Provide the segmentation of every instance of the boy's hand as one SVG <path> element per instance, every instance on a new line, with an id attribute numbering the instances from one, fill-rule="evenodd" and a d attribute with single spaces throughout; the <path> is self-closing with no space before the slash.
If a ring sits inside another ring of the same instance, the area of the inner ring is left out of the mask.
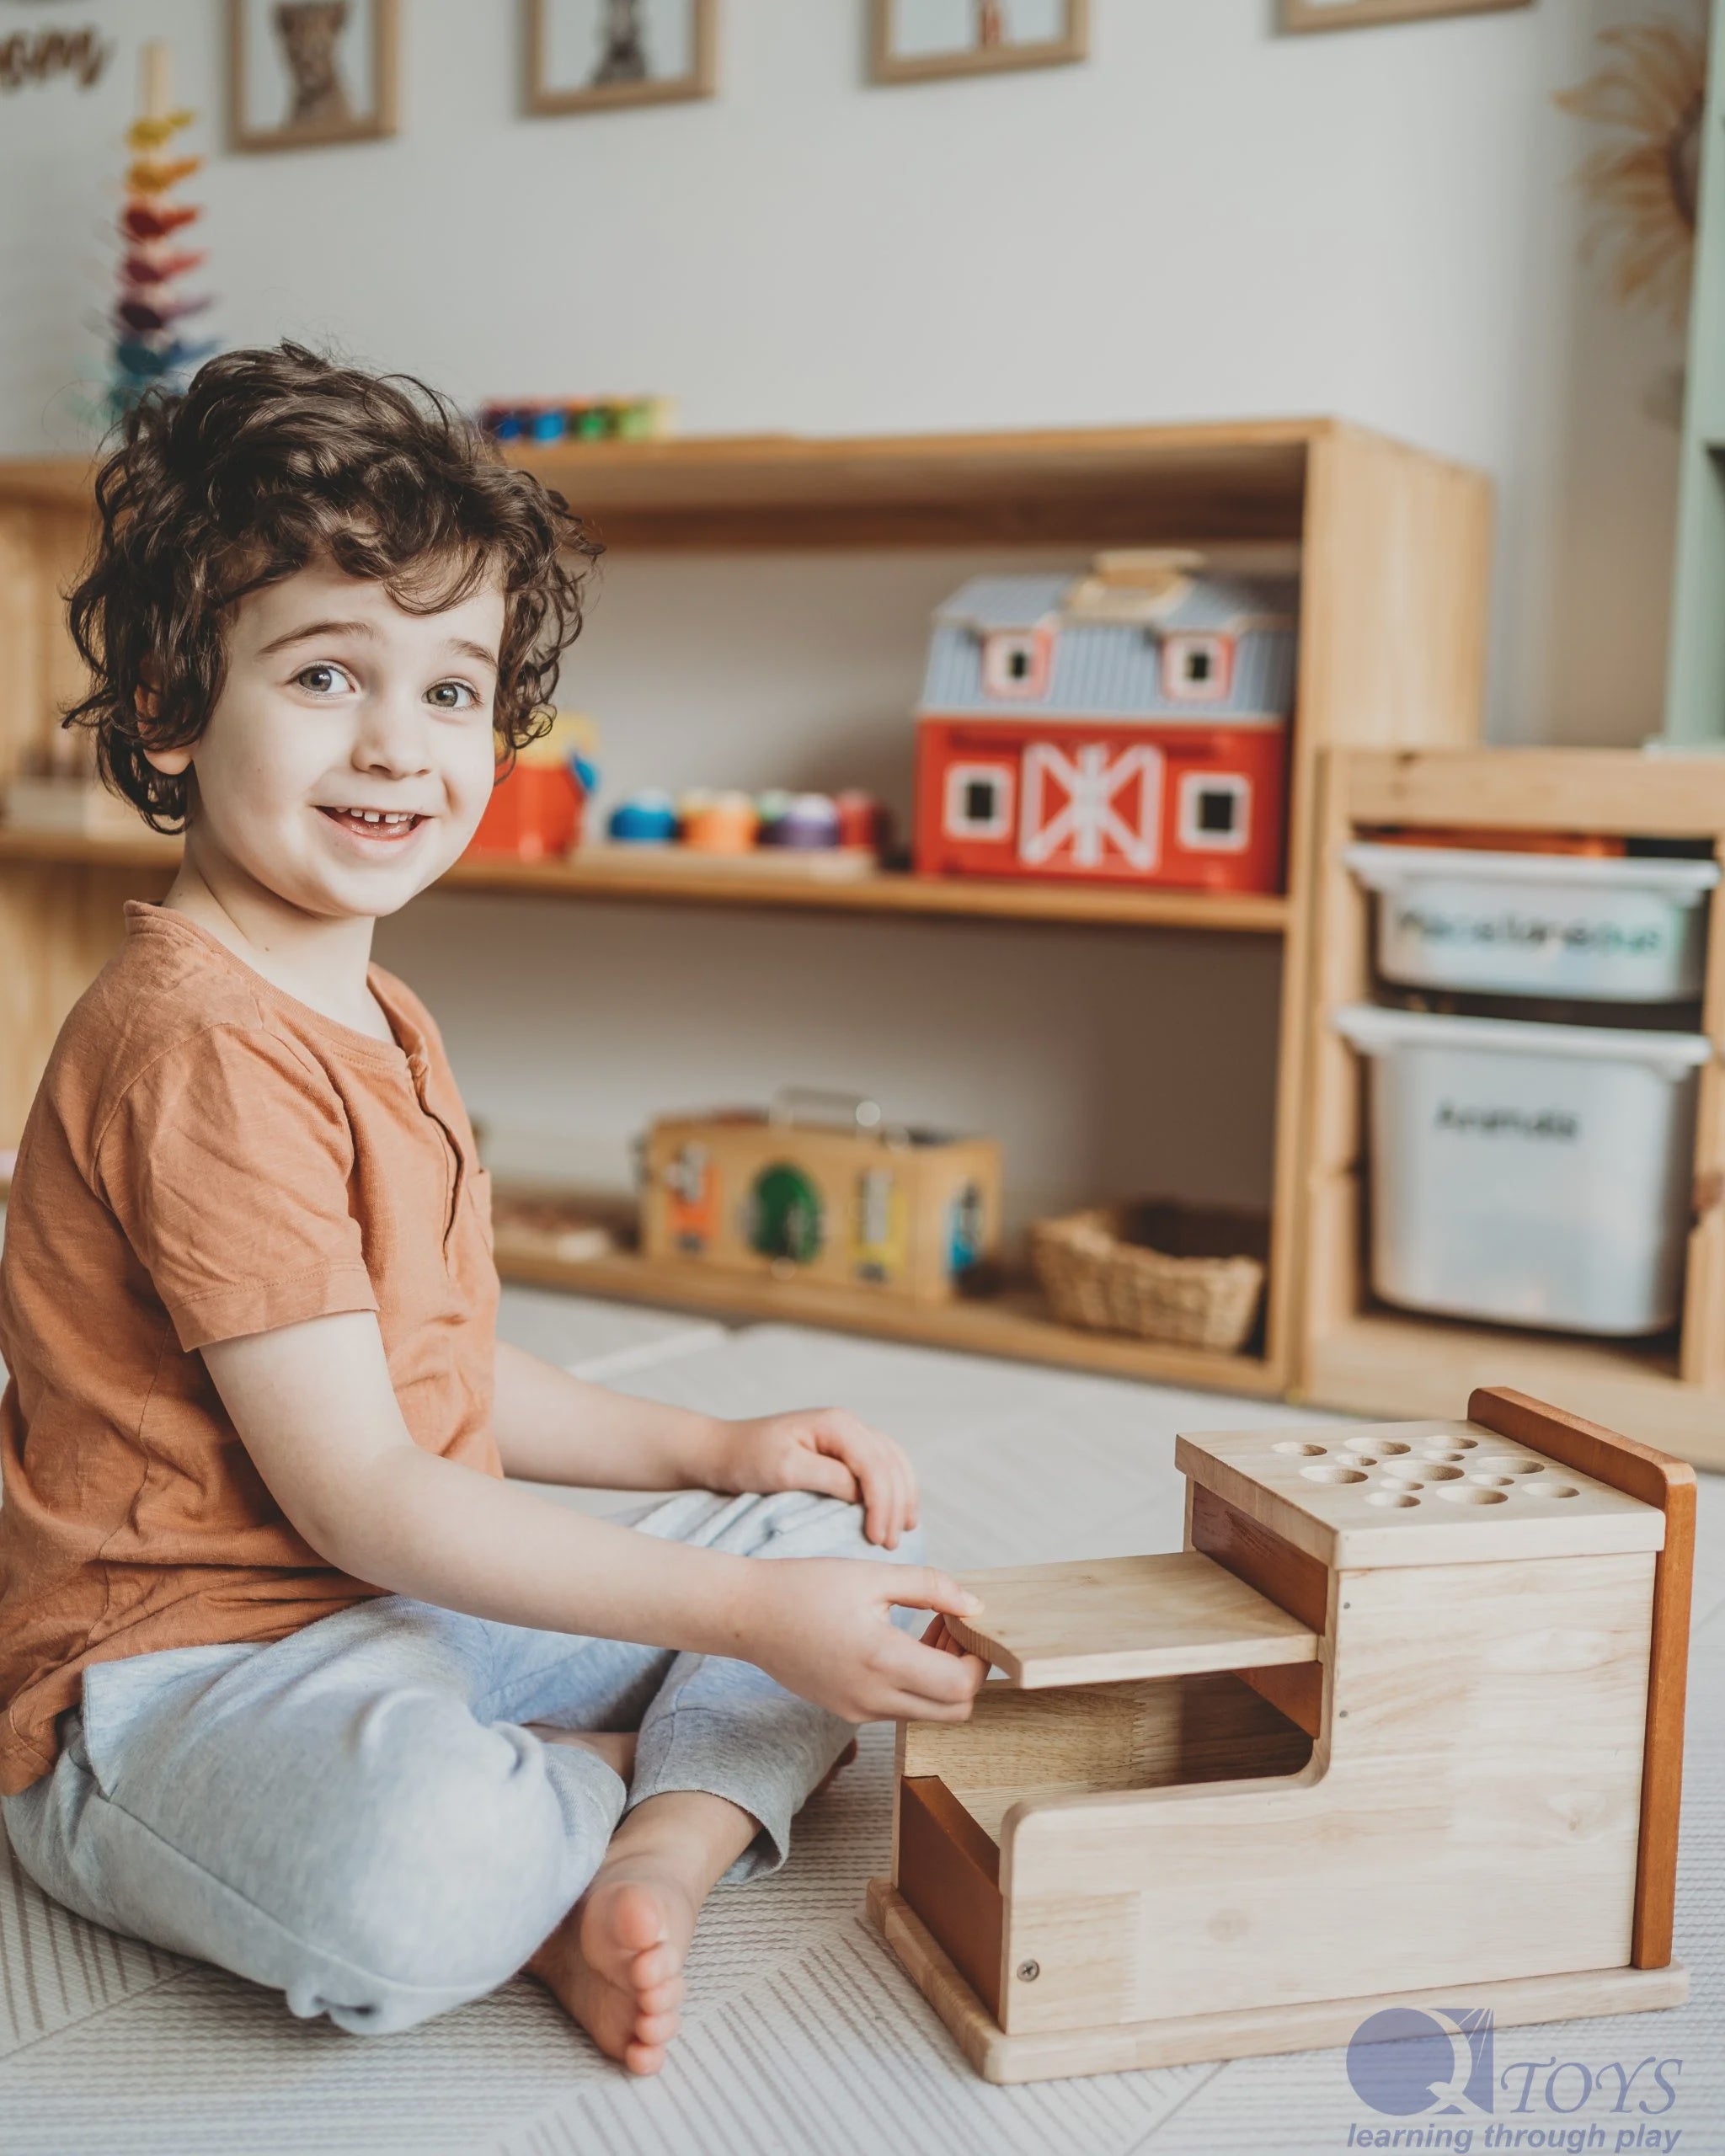
<path id="1" fill-rule="evenodd" d="M 714 1470 L 717 1488 L 734 1493 L 764 1493 L 803 1490 L 862 1505 L 868 1539 L 889 1550 L 918 1522 L 918 1490 L 911 1462 L 897 1444 L 843 1409 L 797 1411 L 721 1425 Z"/>
<path id="2" fill-rule="evenodd" d="M 939 1651 L 891 1624 L 894 1605 L 969 1616 L 980 1612 L 980 1601 L 940 1571 L 847 1559 L 790 1559 L 759 1562 L 753 1566 L 755 1598 L 743 1652 L 788 1689 L 854 1723 L 884 1719 L 953 1722 L 967 1720 L 988 1668 L 980 1657 Z"/>

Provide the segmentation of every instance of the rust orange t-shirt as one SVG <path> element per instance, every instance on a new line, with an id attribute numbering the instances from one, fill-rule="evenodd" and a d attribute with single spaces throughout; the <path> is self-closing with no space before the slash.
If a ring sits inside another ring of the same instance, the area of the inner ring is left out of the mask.
<path id="1" fill-rule="evenodd" d="M 396 1037 L 391 1045 L 325 1017 L 272 985 L 183 914 L 132 901 L 123 946 L 67 1018 L 19 1145 L 0 1264 L 0 1352 L 11 1374 L 0 1409 L 0 1793 L 16 1793 L 50 1770 L 57 1754 L 56 1718 L 79 1700 L 83 1669 L 93 1662 L 186 1646 L 274 1641 L 377 1591 L 324 1564 L 290 1525 L 250 1461 L 197 1351 L 206 1344 L 342 1311 L 376 1311 L 398 1400 L 415 1443 L 477 1471 L 501 1473 L 490 1425 L 497 1294 L 487 1177 L 434 1022 L 405 985 L 374 965 L 369 980 Z"/>

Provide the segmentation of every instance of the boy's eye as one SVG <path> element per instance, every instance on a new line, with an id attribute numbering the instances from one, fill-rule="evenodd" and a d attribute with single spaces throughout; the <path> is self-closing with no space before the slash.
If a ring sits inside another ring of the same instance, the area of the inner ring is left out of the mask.
<path id="1" fill-rule="evenodd" d="M 295 678 L 296 684 L 305 686 L 319 695 L 327 694 L 339 681 L 351 681 L 343 670 L 326 663 L 315 663 L 301 670 Z"/>
<path id="2" fill-rule="evenodd" d="M 437 684 L 428 692 L 430 699 L 442 708 L 452 710 L 476 707 L 481 700 L 471 685 L 464 681 L 451 680 Z"/>

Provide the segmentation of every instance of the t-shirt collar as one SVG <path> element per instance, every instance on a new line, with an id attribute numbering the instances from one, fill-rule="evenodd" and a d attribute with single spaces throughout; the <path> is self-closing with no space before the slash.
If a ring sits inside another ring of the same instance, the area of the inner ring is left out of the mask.
<path id="1" fill-rule="evenodd" d="M 330 1017 L 291 994 L 243 960 L 225 943 L 184 913 L 156 903 L 128 899 L 122 908 L 127 935 L 152 932 L 190 938 L 204 952 L 213 954 L 243 975 L 255 991 L 287 1010 L 297 1025 L 320 1036 L 344 1055 L 399 1069 L 404 1065 L 418 1077 L 423 1077 L 429 1065 L 428 1046 L 420 1029 L 393 993 L 387 975 L 373 962 L 367 969 L 367 982 L 384 1011 L 397 1038 L 387 1043 Z"/>

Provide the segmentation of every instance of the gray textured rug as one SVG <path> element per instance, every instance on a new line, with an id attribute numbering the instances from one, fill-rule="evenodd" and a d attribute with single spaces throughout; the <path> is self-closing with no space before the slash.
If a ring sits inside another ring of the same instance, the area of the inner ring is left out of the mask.
<path id="1" fill-rule="evenodd" d="M 636 2084 L 601 2059 L 538 1988 L 524 1983 L 403 2036 L 366 2041 L 293 2021 L 270 1993 L 109 1935 L 48 1905 L 0 1850 L 0 2156 L 353 2156 L 398 2150 L 420 2156 L 753 2156 L 762 2150 L 857 2156 L 938 2148 L 944 2156 L 1124 2156 L 1343 2149 L 1351 2127 L 1392 2124 L 1362 2110 L 1336 2052 L 1003 2089 L 980 2084 L 861 1918 L 863 1883 L 886 1861 L 891 1732 L 866 1732 L 860 1762 L 806 1813 L 790 1865 L 777 1879 L 716 1896 L 697 1939 L 686 2027 L 660 2079 Z M 954 1567 L 1174 1547 L 1179 1541 L 1182 1486 L 1170 1458 L 1174 1431 L 1317 1419 L 1283 1409 L 767 1326 L 740 1335 L 558 1298 L 511 1295 L 505 1328 L 526 1344 L 643 1394 L 734 1414 L 838 1399 L 900 1435 L 917 1459 L 934 1556 Z M 1678 1945 L 1696 1977 L 1692 2004 L 1676 2014 L 1502 2033 L 1498 2060 L 1680 2058 L 1676 2104 L 1655 2119 L 1616 2113 L 1599 2091 L 1567 2121 L 1537 2111 L 1499 2119 L 1500 2129 L 1600 2127 L 1594 2148 L 1629 2149 L 1625 2131 L 1678 2131 L 1682 2152 L 1725 2150 L 1725 1484 L 1704 1487 Z"/>

